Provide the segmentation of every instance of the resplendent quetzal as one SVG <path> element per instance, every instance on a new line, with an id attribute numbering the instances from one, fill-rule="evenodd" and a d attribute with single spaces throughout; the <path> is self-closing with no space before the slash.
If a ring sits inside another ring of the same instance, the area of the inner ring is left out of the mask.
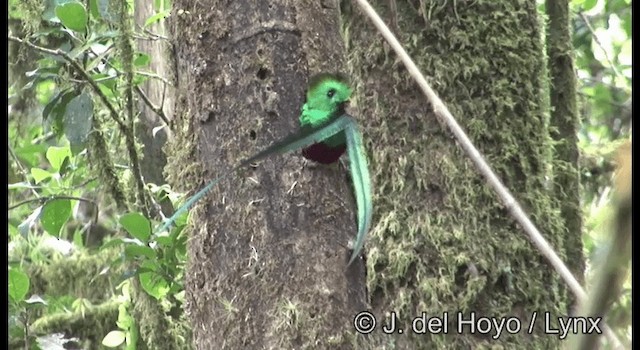
<path id="1" fill-rule="evenodd" d="M 341 155 L 347 152 L 350 162 L 350 170 L 358 211 L 358 231 L 349 263 L 350 265 L 359 254 L 364 244 L 365 237 L 371 225 L 372 209 L 370 182 L 366 158 L 363 147 L 361 135 L 356 120 L 346 113 L 345 108 L 351 95 L 351 90 L 346 78 L 339 74 L 321 73 L 310 78 L 306 95 L 306 101 L 302 108 L 300 119 L 300 130 L 296 133 L 277 141 L 266 149 L 242 161 L 235 167 L 213 180 L 192 197 L 169 218 L 158 231 L 164 231 L 174 222 L 176 218 L 202 197 L 223 178 L 240 168 L 274 154 L 282 154 L 301 149 L 304 157 L 313 161 L 323 164 L 328 164 L 338 161 Z"/>

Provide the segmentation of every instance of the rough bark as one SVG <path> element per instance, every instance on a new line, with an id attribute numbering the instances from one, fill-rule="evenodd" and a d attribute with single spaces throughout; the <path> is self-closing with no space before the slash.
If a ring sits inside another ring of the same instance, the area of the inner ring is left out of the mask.
<path id="1" fill-rule="evenodd" d="M 367 285 L 374 311 L 380 317 L 394 310 L 405 334 L 392 337 L 376 332 L 369 340 L 369 349 L 468 348 L 556 348 L 559 338 L 543 334 L 542 312 L 548 311 L 554 317 L 565 314 L 566 289 L 555 273 L 514 222 L 445 128 L 438 123 L 421 93 L 397 58 L 358 9 L 342 1 L 350 73 L 355 83 L 357 114 L 364 126 L 373 175 L 375 211 L 373 228 L 367 255 Z M 513 191 L 553 246 L 563 250 L 565 228 L 553 207 L 545 179 L 550 175 L 550 142 L 545 91 L 544 49 L 535 1 L 490 0 L 486 1 L 423 1 L 397 2 L 394 11 L 387 1 L 375 1 L 374 6 L 386 20 L 397 16 L 400 40 L 474 142 L 509 188 Z M 464 317 L 518 317 L 523 328 L 518 334 L 472 334 L 467 325 L 460 335 L 457 331 L 457 312 L 463 312 Z M 411 320 L 423 312 L 430 317 L 448 315 L 449 335 L 410 333 Z M 533 311 L 539 312 L 534 333 L 529 335 L 526 330 Z"/>
<path id="2" fill-rule="evenodd" d="M 166 164 L 166 157 L 162 149 L 167 140 L 167 128 L 161 129 L 154 136 L 153 129 L 165 125 L 161 118 L 139 97 L 139 107 L 140 113 L 136 135 L 139 141 L 143 146 L 143 158 L 141 162 L 141 169 L 146 182 L 157 184 L 165 183 L 162 170 Z M 149 66 L 143 69 L 152 72 L 168 81 L 171 81 L 171 50 L 168 42 L 161 39 L 152 40 L 146 39 L 138 39 L 136 44 L 139 52 L 148 54 L 151 58 Z M 165 84 L 158 79 L 150 78 L 140 85 L 142 90 L 155 107 L 161 108 L 169 120 L 173 114 L 173 87 Z M 135 12 L 135 21 L 137 25 L 143 26 L 146 20 L 154 14 L 154 2 L 146 1 L 136 1 Z M 167 35 L 164 22 L 159 22 L 151 25 L 147 29 L 152 33 L 157 34 L 162 37 Z"/>
<path id="3" fill-rule="evenodd" d="M 345 246 L 356 230 L 352 196 L 344 170 L 338 167 L 308 167 L 298 154 L 284 156 L 260 163 L 234 179 L 220 184 L 191 214 L 186 306 L 197 349 L 223 348 L 350 348 L 369 349 L 512 347 L 557 348 L 559 338 L 543 334 L 542 312 L 549 311 L 553 318 L 564 314 L 567 299 L 563 283 L 521 232 L 449 134 L 437 121 L 403 68 L 366 18 L 346 1 L 341 1 L 342 24 L 337 20 L 334 2 L 286 1 L 181 1 L 175 4 L 171 21 L 177 59 L 178 86 L 182 91 L 177 102 L 176 131 L 169 168 L 172 184 L 195 190 L 239 160 L 294 130 L 307 76 L 318 71 L 346 69 L 352 75 L 356 93 L 352 111 L 364 126 L 373 179 L 375 208 L 374 224 L 366 251 L 366 272 L 361 261 L 344 271 L 349 252 Z M 554 209 L 545 180 L 550 174 L 550 139 L 548 125 L 543 46 L 535 1 L 467 1 L 375 2 L 385 19 L 397 19 L 397 30 L 410 53 L 503 180 L 515 192 L 554 247 L 564 250 L 564 223 Z M 517 334 L 471 334 L 467 327 L 457 335 L 455 320 L 457 311 L 491 317 L 517 317 L 524 328 Z M 405 334 L 394 336 L 382 335 L 379 328 L 368 337 L 353 336 L 353 316 L 368 306 L 368 299 L 378 317 L 395 310 Z M 410 320 L 423 312 L 433 316 L 448 313 L 450 336 L 410 334 Z M 342 66 L 338 27 L 347 43 L 346 63 Z M 540 312 L 533 335 L 525 332 L 533 311 Z"/>
<path id="4" fill-rule="evenodd" d="M 350 325 L 356 312 L 366 307 L 363 262 L 357 262 L 345 271 L 349 253 L 347 243 L 356 233 L 352 194 L 343 167 L 311 167 L 297 153 L 267 160 L 220 185 L 192 211 L 189 247 L 190 261 L 186 277 L 187 309 L 193 329 L 194 345 L 199 349 L 228 349 L 351 348 Z M 341 70 L 342 56 L 337 7 L 327 3 L 307 1 L 204 1 L 182 0 L 175 3 L 171 20 L 177 63 L 178 86 L 181 91 L 176 108 L 176 135 L 172 145 L 169 169 L 172 185 L 195 190 L 241 159 L 263 149 L 272 142 L 296 130 L 307 77 L 315 72 Z"/>
<path id="5" fill-rule="evenodd" d="M 582 214 L 580 202 L 580 180 L 578 138 L 577 134 L 579 123 L 576 89 L 576 78 L 574 70 L 573 57 L 572 32 L 570 22 L 569 1 L 545 1 L 548 18 L 547 34 L 546 39 L 549 71 L 550 77 L 551 135 L 554 140 L 554 192 L 560 208 L 562 217 L 565 222 L 564 230 L 566 253 L 566 259 L 568 266 L 579 281 L 584 284 L 585 263 L 584 259 L 582 237 Z"/>

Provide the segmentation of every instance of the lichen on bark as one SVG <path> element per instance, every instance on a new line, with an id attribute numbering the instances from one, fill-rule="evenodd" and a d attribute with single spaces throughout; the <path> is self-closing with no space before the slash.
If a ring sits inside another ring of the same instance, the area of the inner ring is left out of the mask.
<path id="1" fill-rule="evenodd" d="M 525 325 L 534 311 L 548 311 L 557 316 L 566 313 L 566 290 L 558 276 L 528 240 L 445 127 L 439 124 L 425 99 L 398 59 L 360 11 L 343 3 L 344 34 L 347 41 L 349 69 L 355 83 L 356 105 L 365 132 L 373 176 L 375 212 L 374 223 L 367 249 L 368 276 L 367 283 L 372 305 L 378 316 L 394 310 L 406 323 L 423 311 L 435 315 L 475 312 L 477 316 L 518 317 Z M 544 93 L 546 86 L 542 37 L 535 1 L 445 1 L 397 2 L 397 14 L 390 13 L 387 1 L 375 1 L 374 6 L 386 20 L 397 15 L 399 38 L 433 87 L 508 188 L 512 190 L 552 245 L 562 253 L 564 249 L 564 226 L 547 188 L 551 142 Z M 499 339 L 468 334 L 374 337 L 370 347 L 452 348 L 485 346 L 556 347 L 559 339 L 544 334 L 538 326 L 532 336 L 503 334 Z"/>

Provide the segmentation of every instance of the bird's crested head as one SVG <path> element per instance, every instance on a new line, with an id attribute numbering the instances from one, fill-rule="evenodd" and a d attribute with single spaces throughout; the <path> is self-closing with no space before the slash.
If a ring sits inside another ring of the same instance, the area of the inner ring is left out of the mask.
<path id="1" fill-rule="evenodd" d="M 347 77 L 339 73 L 320 73 L 310 78 L 306 95 L 306 102 L 307 108 L 314 110 L 320 110 L 328 112 L 334 112 L 344 107 L 344 104 L 348 102 L 351 96 L 352 91 L 349 85 Z"/>

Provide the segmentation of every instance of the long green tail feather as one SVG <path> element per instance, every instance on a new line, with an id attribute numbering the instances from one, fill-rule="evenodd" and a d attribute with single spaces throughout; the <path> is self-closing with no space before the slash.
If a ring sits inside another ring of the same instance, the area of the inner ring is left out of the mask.
<path id="1" fill-rule="evenodd" d="M 170 217 L 164 223 L 156 232 L 161 232 L 166 230 L 174 223 L 176 219 L 210 191 L 214 186 L 229 175 L 234 173 L 239 169 L 251 163 L 262 159 L 274 154 L 283 154 L 303 148 L 324 140 L 346 129 L 350 124 L 354 123 L 351 117 L 345 116 L 341 116 L 316 129 L 304 129 L 281 140 L 255 155 L 244 160 L 236 166 L 213 180 L 193 196 Z"/>
<path id="2" fill-rule="evenodd" d="M 352 255 L 348 264 L 349 265 L 355 260 L 363 247 L 366 235 L 369 230 L 372 219 L 372 209 L 371 186 L 366 157 L 362 143 L 362 138 L 357 123 L 349 116 L 345 116 L 349 121 L 345 131 L 347 142 L 347 147 L 350 164 L 351 175 L 356 199 L 358 214 L 358 231 L 353 249 Z"/>

